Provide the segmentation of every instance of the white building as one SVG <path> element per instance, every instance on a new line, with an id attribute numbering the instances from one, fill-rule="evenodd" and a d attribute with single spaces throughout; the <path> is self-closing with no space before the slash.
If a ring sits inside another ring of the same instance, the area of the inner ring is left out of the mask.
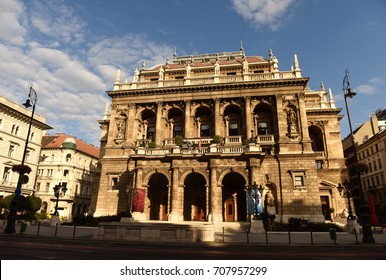
<path id="1" fill-rule="evenodd" d="M 54 194 L 54 187 L 59 184 L 67 189 L 66 192 L 59 197 L 58 206 L 59 215 L 66 219 L 70 219 L 74 216 L 90 212 L 90 203 L 94 185 L 98 180 L 97 164 L 99 157 L 99 148 L 85 142 L 70 135 L 61 133 L 54 135 L 45 135 L 42 139 L 42 147 L 36 186 L 36 195 L 42 199 L 42 211 L 49 213 L 53 213 L 55 209 L 56 201 Z"/>
<path id="2" fill-rule="evenodd" d="M 27 136 L 31 115 L 31 111 L 0 95 L 0 197 L 2 198 L 15 193 L 19 176 L 17 172 L 12 172 L 12 166 L 21 164 Z M 21 194 L 26 196 L 33 194 L 41 147 L 41 140 L 46 130 L 53 128 L 46 124 L 46 120 L 44 116 L 40 115 L 35 112 L 30 132 L 28 146 L 26 151 L 25 162 L 32 170 L 29 174 L 29 179 L 28 183 L 22 185 Z"/>

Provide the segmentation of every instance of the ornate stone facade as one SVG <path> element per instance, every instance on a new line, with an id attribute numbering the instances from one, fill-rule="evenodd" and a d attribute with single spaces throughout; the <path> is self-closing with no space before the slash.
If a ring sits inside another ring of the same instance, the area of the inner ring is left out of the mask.
<path id="1" fill-rule="evenodd" d="M 112 91 L 107 92 L 112 99 L 111 112 L 106 111 L 104 118 L 100 123 L 102 131 L 101 144 L 101 174 L 99 190 L 94 199 L 96 216 L 132 211 L 134 218 L 139 220 L 188 221 L 208 221 L 214 223 L 247 221 L 250 214 L 247 209 L 248 189 L 259 184 L 263 187 L 262 197 L 263 207 L 279 221 L 287 221 L 291 216 L 316 221 L 330 219 L 330 208 L 335 208 L 336 212 L 343 211 L 345 203 L 335 188 L 343 179 L 345 166 L 340 135 L 340 109 L 336 108 L 331 92 L 326 92 L 322 84 L 320 90 L 309 90 L 308 78 L 302 77 L 296 54 L 291 71 L 279 71 L 277 59 L 270 50 L 268 59 L 257 56 L 247 56 L 242 50 L 235 52 L 188 56 L 175 56 L 171 62 L 135 71 L 132 83 L 121 83 L 119 71 Z"/>

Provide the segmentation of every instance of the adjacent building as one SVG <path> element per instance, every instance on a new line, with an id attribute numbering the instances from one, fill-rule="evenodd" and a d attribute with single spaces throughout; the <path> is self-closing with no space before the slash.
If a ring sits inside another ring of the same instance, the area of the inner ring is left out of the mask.
<path id="1" fill-rule="evenodd" d="M 99 172 L 98 174 L 97 164 L 99 157 L 99 148 L 85 142 L 71 135 L 61 133 L 54 135 L 46 135 L 42 137 L 42 145 L 37 179 L 36 182 L 36 195 L 42 199 L 42 212 L 53 213 L 56 205 L 56 198 L 54 195 L 54 187 L 60 184 L 66 191 L 60 193 L 58 200 L 58 209 L 59 215 L 66 219 L 70 219 L 75 216 L 88 214 L 91 212 L 90 207 L 92 194 L 98 181 Z"/>
<path id="2" fill-rule="evenodd" d="M 359 189 L 357 174 L 351 174 L 351 181 L 352 187 L 357 195 L 355 197 L 356 207 L 359 207 L 362 199 L 361 195 L 363 190 L 366 194 L 368 199 L 371 196 L 371 200 L 374 205 L 375 210 L 386 208 L 386 109 L 378 110 L 370 116 L 370 120 L 361 125 L 353 131 L 353 136 L 355 145 L 355 149 L 353 148 L 351 134 L 343 140 L 344 153 L 347 161 L 347 167 L 349 168 L 357 162 L 364 163 L 368 166 L 368 170 L 360 174 L 362 190 Z"/>
<path id="3" fill-rule="evenodd" d="M 29 179 L 27 183 L 23 184 L 21 190 L 21 194 L 27 196 L 33 194 L 35 184 L 41 147 L 41 140 L 46 131 L 53 128 L 46 124 L 45 116 L 35 113 L 31 122 L 31 111 L 20 105 L 0 95 L 0 197 L 5 197 L 15 193 L 19 177 L 19 173 L 12 171 L 12 166 L 21 164 L 30 122 L 31 126 L 25 157 L 25 164 L 31 168 L 31 171 L 28 175 Z"/>
<path id="4" fill-rule="evenodd" d="M 144 62 L 140 71 L 136 70 L 131 81 L 121 81 L 119 69 L 113 89 L 107 92 L 111 99 L 111 111 L 107 108 L 103 119 L 99 121 L 102 130 L 100 159 L 101 173 L 99 186 L 93 202 L 94 216 L 112 215 L 122 212 L 131 212 L 135 220 L 182 222 L 208 221 L 215 223 L 248 221 L 251 212 L 248 203 L 251 189 L 262 186 L 255 201 L 259 211 L 267 211 L 279 221 L 285 221 L 293 217 L 319 222 L 331 219 L 332 207 L 337 215 L 347 207 L 345 199 L 341 198 L 336 188 L 347 176 L 340 131 L 341 109 L 336 107 L 331 90 L 326 90 L 322 82 L 319 89 L 313 90 L 308 87 L 309 78 L 302 75 L 297 56 L 294 54 L 294 64 L 289 71 L 280 71 L 277 57 L 270 50 L 267 58 L 259 56 L 248 56 L 241 47 L 240 51 L 188 56 L 174 56 L 172 60 L 147 68 Z"/>

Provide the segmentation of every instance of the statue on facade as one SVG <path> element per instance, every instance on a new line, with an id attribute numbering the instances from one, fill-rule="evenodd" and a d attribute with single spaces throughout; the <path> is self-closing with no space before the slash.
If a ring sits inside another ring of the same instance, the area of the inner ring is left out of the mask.
<path id="1" fill-rule="evenodd" d="M 187 64 L 186 69 L 186 78 L 190 78 L 191 71 L 191 67 L 190 64 Z"/>
<path id="2" fill-rule="evenodd" d="M 126 122 L 124 118 L 119 118 L 117 122 L 117 134 L 116 138 L 121 139 L 123 139 L 125 135 L 125 130 Z"/>
<path id="3" fill-rule="evenodd" d="M 215 74 L 216 76 L 220 75 L 220 65 L 218 61 L 216 61 L 215 66 L 214 64 L 215 68 L 214 71 L 215 69 Z"/>
<path id="4" fill-rule="evenodd" d="M 159 71 L 159 80 L 164 80 L 164 69 L 162 66 Z"/>
<path id="5" fill-rule="evenodd" d="M 294 108 L 289 108 L 289 110 L 287 112 L 287 121 L 290 135 L 292 133 L 296 133 L 298 131 L 297 126 L 297 114 Z"/>
<path id="6" fill-rule="evenodd" d="M 138 81 L 139 76 L 139 72 L 137 68 L 134 72 L 134 77 L 133 75 L 132 83 L 137 83 Z"/>
<path id="7" fill-rule="evenodd" d="M 272 190 L 268 190 L 265 196 L 265 202 L 266 206 L 274 206 L 274 205 L 275 200 L 273 195 L 271 191 Z"/>

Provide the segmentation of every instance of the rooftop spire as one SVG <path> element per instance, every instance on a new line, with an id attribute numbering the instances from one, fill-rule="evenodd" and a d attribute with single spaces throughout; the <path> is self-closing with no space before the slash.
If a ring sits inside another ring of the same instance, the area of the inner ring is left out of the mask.
<path id="1" fill-rule="evenodd" d="M 120 86 L 120 69 L 118 69 L 116 73 L 116 77 L 114 85 L 114 90 L 118 90 Z"/>
<path id="2" fill-rule="evenodd" d="M 330 87 L 328 91 L 329 95 L 329 99 L 331 108 L 336 108 L 335 102 L 333 96 L 331 89 Z"/>
<path id="3" fill-rule="evenodd" d="M 104 115 L 103 116 L 103 120 L 107 120 L 109 115 L 109 104 L 107 101 L 105 108 Z"/>
<path id="4" fill-rule="evenodd" d="M 300 70 L 298 59 L 297 54 L 294 54 L 294 67 L 295 77 L 301 77 L 301 68 Z"/>

